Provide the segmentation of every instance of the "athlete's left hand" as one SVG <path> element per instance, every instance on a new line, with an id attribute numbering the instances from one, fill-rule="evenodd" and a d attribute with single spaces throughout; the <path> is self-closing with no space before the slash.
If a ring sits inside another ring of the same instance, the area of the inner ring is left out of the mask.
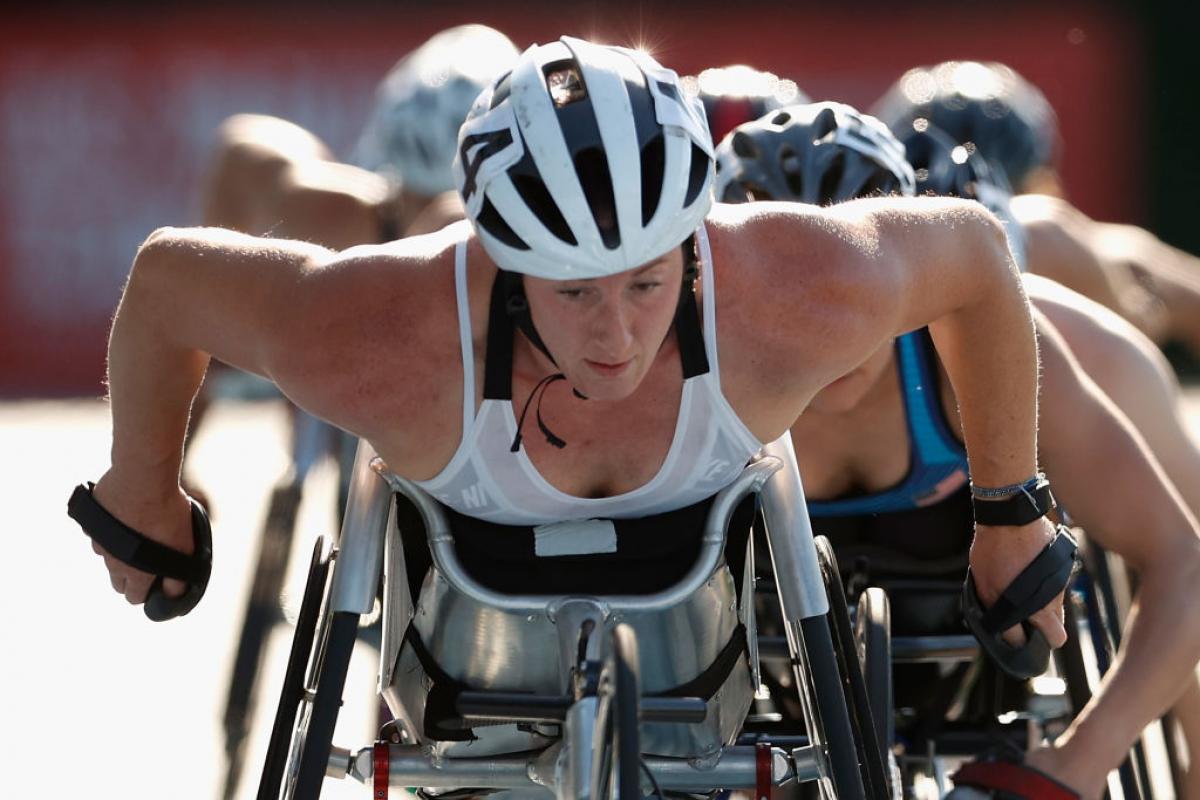
<path id="1" fill-rule="evenodd" d="M 991 607 L 1017 575 L 1036 558 L 1055 537 L 1056 527 L 1044 517 L 1023 526 L 995 526 L 977 525 L 975 536 L 970 549 L 970 565 L 979 597 L 985 609 Z M 1059 593 L 1049 604 L 1029 618 L 1030 623 L 1042 632 L 1051 647 L 1060 648 L 1067 640 L 1063 617 L 1064 593 Z M 1004 631 L 1003 637 L 1009 644 L 1019 647 L 1025 643 L 1025 636 L 1019 625 Z"/>

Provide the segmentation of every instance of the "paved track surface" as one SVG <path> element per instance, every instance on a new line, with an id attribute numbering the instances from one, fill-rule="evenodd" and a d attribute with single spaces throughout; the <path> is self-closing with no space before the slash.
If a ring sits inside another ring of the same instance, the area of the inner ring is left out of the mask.
<path id="1" fill-rule="evenodd" d="M 214 501 L 215 565 L 207 597 L 189 617 L 163 624 L 151 623 L 111 591 L 102 564 L 65 513 L 65 502 L 76 482 L 96 478 L 108 464 L 109 422 L 106 406 L 96 401 L 0 403 L 0 534 L 3 538 L 5 575 L 0 587 L 0 794 L 4 800 L 53 797 L 196 800 L 217 799 L 224 771 L 221 716 L 237 630 L 249 584 L 251 561 L 270 489 L 286 467 L 284 409 L 275 402 L 218 404 L 196 441 L 190 471 Z M 334 473 L 328 466 L 310 475 L 285 591 L 297 606 L 313 539 L 334 530 Z M 336 737 L 340 745 L 357 748 L 371 740 L 374 714 L 372 651 L 363 647 L 355 658 Z M 253 798 L 265 740 L 290 641 L 290 630 L 280 626 L 269 646 L 261 705 L 253 721 L 241 798 Z M 369 790 L 356 784 L 327 781 L 326 798 L 369 798 Z M 1200 389 L 1188 390 L 1189 422 L 1200 433 Z"/>

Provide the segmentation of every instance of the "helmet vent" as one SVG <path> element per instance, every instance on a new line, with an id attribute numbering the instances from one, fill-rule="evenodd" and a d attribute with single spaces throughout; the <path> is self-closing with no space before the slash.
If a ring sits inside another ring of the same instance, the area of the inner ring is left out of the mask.
<path id="1" fill-rule="evenodd" d="M 642 226 L 647 226 L 657 210 L 661 196 L 665 164 L 665 138 L 660 134 L 649 141 L 640 151 L 642 199 Z"/>
<path id="2" fill-rule="evenodd" d="M 578 64 L 574 60 L 569 59 L 553 62 L 546 65 L 543 69 L 548 91 L 555 108 L 561 108 L 587 99 L 588 95 Z"/>
<path id="3" fill-rule="evenodd" d="M 515 187 L 522 198 L 547 229 L 562 241 L 572 246 L 577 246 L 577 241 L 559 208 L 550 194 L 543 180 L 530 174 L 512 174 L 511 178 Z"/>
<path id="4" fill-rule="evenodd" d="M 804 197 L 803 189 L 804 185 L 801 164 L 801 160 L 791 147 L 785 145 L 780 152 L 780 170 L 791 194 L 796 197 Z"/>
<path id="5" fill-rule="evenodd" d="M 819 142 L 825 139 L 838 128 L 837 120 L 835 112 L 832 108 L 825 108 L 817 115 L 812 124 L 812 136 L 814 144 Z"/>
<path id="6" fill-rule="evenodd" d="M 740 130 L 734 133 L 731 144 L 735 154 L 743 158 L 751 159 L 755 159 L 759 157 L 759 151 L 757 145 L 750 136 Z"/>
<path id="7" fill-rule="evenodd" d="M 616 203 L 607 158 L 601 147 L 589 147 L 576 154 L 574 158 L 575 169 L 589 206 L 605 247 L 612 250 L 620 246 L 621 239 L 616 212 Z"/>
<path id="8" fill-rule="evenodd" d="M 785 111 L 780 111 L 771 118 L 770 123 L 773 125 L 782 127 L 792 120 L 791 114 Z"/>
<path id="9" fill-rule="evenodd" d="M 489 199 L 485 197 L 481 209 L 475 221 L 492 236 L 508 246 L 521 250 L 530 250 L 529 246 L 517 235 L 500 215 Z"/>
<path id="10" fill-rule="evenodd" d="M 509 98 L 511 91 L 511 78 L 512 74 L 509 70 L 497 83 L 490 102 L 489 108 L 493 109 Z"/>
<path id="11" fill-rule="evenodd" d="M 691 147 L 691 154 L 689 170 L 689 179 L 684 201 L 685 208 L 691 205 L 700 194 L 707 178 L 710 161 L 708 155 L 699 147 L 693 143 Z"/>
<path id="12" fill-rule="evenodd" d="M 819 193 L 819 197 L 827 204 L 843 201 L 850 198 L 841 196 L 839 189 L 845 171 L 846 161 L 844 153 L 840 148 L 829 163 L 821 178 Z"/>

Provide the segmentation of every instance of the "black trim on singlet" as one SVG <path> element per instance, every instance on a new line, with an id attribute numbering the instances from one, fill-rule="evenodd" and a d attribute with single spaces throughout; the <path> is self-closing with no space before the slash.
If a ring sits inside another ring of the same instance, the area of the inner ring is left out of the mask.
<path id="1" fill-rule="evenodd" d="M 485 361 L 484 400 L 512 400 L 512 364 L 514 337 L 517 330 L 554 363 L 556 363 L 534 326 L 523 289 L 522 274 L 498 270 L 491 293 Z M 700 273 L 693 235 L 681 244 L 684 256 L 684 274 L 674 321 L 681 357 L 684 380 L 706 373 L 710 370 L 698 306 L 695 298 L 694 283 Z"/>
<path id="2" fill-rule="evenodd" d="M 565 556 L 537 556 L 534 527 L 503 525 L 469 517 L 443 505 L 455 544 L 455 553 L 468 575 L 491 590 L 511 594 L 555 594 L 578 593 L 601 595 L 623 594 L 646 595 L 666 589 L 680 582 L 696 561 L 713 497 L 688 506 L 642 518 L 612 520 L 616 536 L 616 552 Z M 422 518 L 411 501 L 397 493 L 397 525 L 401 533 L 407 576 L 414 606 L 418 603 L 419 590 L 432 563 Z M 724 557 L 740 593 L 747 541 L 756 506 L 754 497 L 747 497 L 736 509 L 727 525 Z"/>

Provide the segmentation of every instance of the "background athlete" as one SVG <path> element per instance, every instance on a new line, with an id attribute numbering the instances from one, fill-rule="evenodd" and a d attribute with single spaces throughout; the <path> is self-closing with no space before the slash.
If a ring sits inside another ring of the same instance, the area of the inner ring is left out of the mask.
<path id="1" fill-rule="evenodd" d="M 1055 743 L 1030 752 L 1026 761 L 1089 797 L 1101 797 L 1108 772 L 1120 764 L 1144 727 L 1167 709 L 1189 683 L 1195 691 L 1194 665 L 1200 656 L 1200 634 L 1181 636 L 1175 621 L 1187 615 L 1194 603 L 1188 587 L 1200 573 L 1200 530 L 1176 489 L 1124 415 L 1080 367 L 1064 339 L 1045 316 L 1037 315 L 1043 371 L 1040 413 L 1040 454 L 1059 501 L 1092 538 L 1121 556 L 1142 578 L 1118 658 L 1102 687 Z M 816 533 L 825 533 L 852 564 L 851 552 L 891 552 L 930 563 L 949 563 L 969 548 L 973 523 L 966 454 L 961 444 L 954 393 L 922 328 L 883 346 L 859 367 L 819 392 L 791 429 Z M 882 192 L 915 191 L 912 167 L 899 159 L 904 147 L 879 122 L 837 102 L 788 107 L 736 128 L 718 147 L 717 197 L 733 201 L 787 199 L 827 204 Z M 935 138 L 917 147 L 922 188 L 987 196 L 985 166 L 952 160 L 954 145 L 940 146 Z M 1089 331 L 1080 317 L 1087 306 L 1072 305 L 1072 327 L 1073 336 L 1111 341 L 1114 337 L 1094 320 Z M 1049 287 L 1053 303 L 1063 306 L 1065 289 Z M 1027 283 L 1037 307 L 1039 292 L 1049 281 Z M 1120 347 L 1109 347 L 1118 362 L 1131 368 Z M 1184 470 L 1179 477 L 1194 484 L 1195 470 Z M 888 572 L 887 558 L 872 569 Z M 1141 516 L 1147 502 L 1156 510 Z"/>

